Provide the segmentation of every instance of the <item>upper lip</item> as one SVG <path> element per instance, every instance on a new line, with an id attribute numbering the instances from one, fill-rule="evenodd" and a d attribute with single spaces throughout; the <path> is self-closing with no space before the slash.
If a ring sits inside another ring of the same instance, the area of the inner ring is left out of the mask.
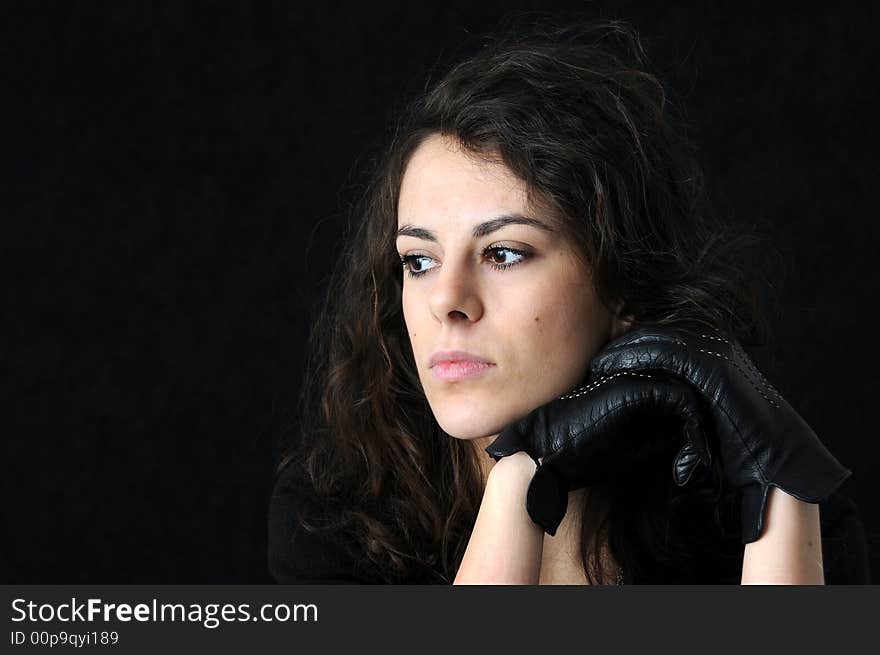
<path id="1" fill-rule="evenodd" d="M 491 362 L 485 358 L 475 354 L 459 350 L 441 350 L 433 353 L 429 361 L 429 368 L 442 361 L 466 361 L 479 362 L 491 364 Z"/>

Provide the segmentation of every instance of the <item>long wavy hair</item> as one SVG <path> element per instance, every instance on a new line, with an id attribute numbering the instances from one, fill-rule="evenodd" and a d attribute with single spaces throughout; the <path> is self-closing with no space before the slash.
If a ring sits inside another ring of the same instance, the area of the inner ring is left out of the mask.
<path id="1" fill-rule="evenodd" d="M 401 308 L 402 272 L 395 246 L 398 195 L 403 173 L 414 150 L 431 134 L 454 136 L 469 155 L 503 163 L 528 185 L 529 203 L 558 225 L 592 268 L 596 292 L 605 304 L 638 323 L 695 320 L 737 339 L 748 350 L 767 341 L 770 332 L 762 308 L 762 246 L 768 240 L 722 221 L 713 212 L 685 116 L 652 69 L 635 30 L 621 21 L 557 23 L 541 15 L 525 28 L 512 20 L 484 39 L 481 48 L 445 69 L 404 107 L 366 178 L 343 234 L 344 247 L 313 324 L 297 417 L 285 430 L 286 444 L 279 469 L 296 465 L 306 489 L 296 520 L 307 530 L 343 531 L 364 546 L 382 581 L 452 582 L 460 563 L 482 499 L 483 479 L 473 445 L 445 434 L 437 423 L 421 387 Z M 621 567 L 624 583 L 687 581 L 718 574 L 720 559 L 731 565 L 729 581 L 737 582 L 742 553 L 735 499 L 717 466 L 683 489 L 676 488 L 668 466 L 653 463 L 612 484 L 597 484 L 586 491 L 582 508 L 581 551 L 586 579 L 596 585 L 608 582 L 610 573 L 602 564 L 607 551 Z"/>

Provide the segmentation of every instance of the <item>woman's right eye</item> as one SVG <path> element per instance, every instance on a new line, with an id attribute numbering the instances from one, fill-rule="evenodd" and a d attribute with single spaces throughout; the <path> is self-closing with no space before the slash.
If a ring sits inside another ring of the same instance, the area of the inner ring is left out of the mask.
<path id="1" fill-rule="evenodd" d="M 404 268 L 411 278 L 419 277 L 425 274 L 431 267 L 426 269 L 414 268 L 413 262 L 420 262 L 420 260 L 430 260 L 430 257 L 422 255 L 407 255 L 400 258 L 400 260 Z"/>

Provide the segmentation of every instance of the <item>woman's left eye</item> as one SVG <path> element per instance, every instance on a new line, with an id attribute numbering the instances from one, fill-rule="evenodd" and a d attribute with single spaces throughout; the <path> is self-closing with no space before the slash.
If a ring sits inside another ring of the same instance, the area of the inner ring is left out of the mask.
<path id="1" fill-rule="evenodd" d="M 484 256 L 489 255 L 492 267 L 497 270 L 502 270 L 518 264 L 526 258 L 526 252 L 505 247 L 490 247 L 483 251 Z M 506 257 L 503 253 L 507 253 L 515 255 L 520 258 L 513 261 L 505 261 Z M 498 253 L 502 253 L 500 263 L 496 257 Z"/>
<path id="2" fill-rule="evenodd" d="M 495 270 L 503 270 L 521 263 L 530 256 L 527 252 L 520 250 L 507 247 L 496 246 L 492 246 L 485 249 L 482 253 L 483 258 L 489 261 L 491 267 Z M 401 264 L 411 278 L 417 278 L 423 276 L 430 268 L 418 271 L 412 270 L 410 262 L 415 261 L 420 262 L 425 259 L 432 259 L 424 255 L 407 255 L 400 257 Z M 517 258 L 512 261 L 508 259 L 508 255 L 512 255 Z"/>

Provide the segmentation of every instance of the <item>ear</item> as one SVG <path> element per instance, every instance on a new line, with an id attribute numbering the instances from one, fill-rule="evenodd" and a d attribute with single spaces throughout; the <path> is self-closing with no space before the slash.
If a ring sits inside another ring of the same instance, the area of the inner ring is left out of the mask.
<path id="1" fill-rule="evenodd" d="M 622 335 L 632 327 L 632 320 L 626 320 L 619 318 L 614 318 L 610 338 L 612 340 Z"/>
<path id="2" fill-rule="evenodd" d="M 619 315 L 624 303 L 621 299 L 617 304 L 615 308 L 610 337 L 611 340 L 615 339 L 629 330 L 632 326 L 634 321 L 632 316 L 622 317 Z"/>

